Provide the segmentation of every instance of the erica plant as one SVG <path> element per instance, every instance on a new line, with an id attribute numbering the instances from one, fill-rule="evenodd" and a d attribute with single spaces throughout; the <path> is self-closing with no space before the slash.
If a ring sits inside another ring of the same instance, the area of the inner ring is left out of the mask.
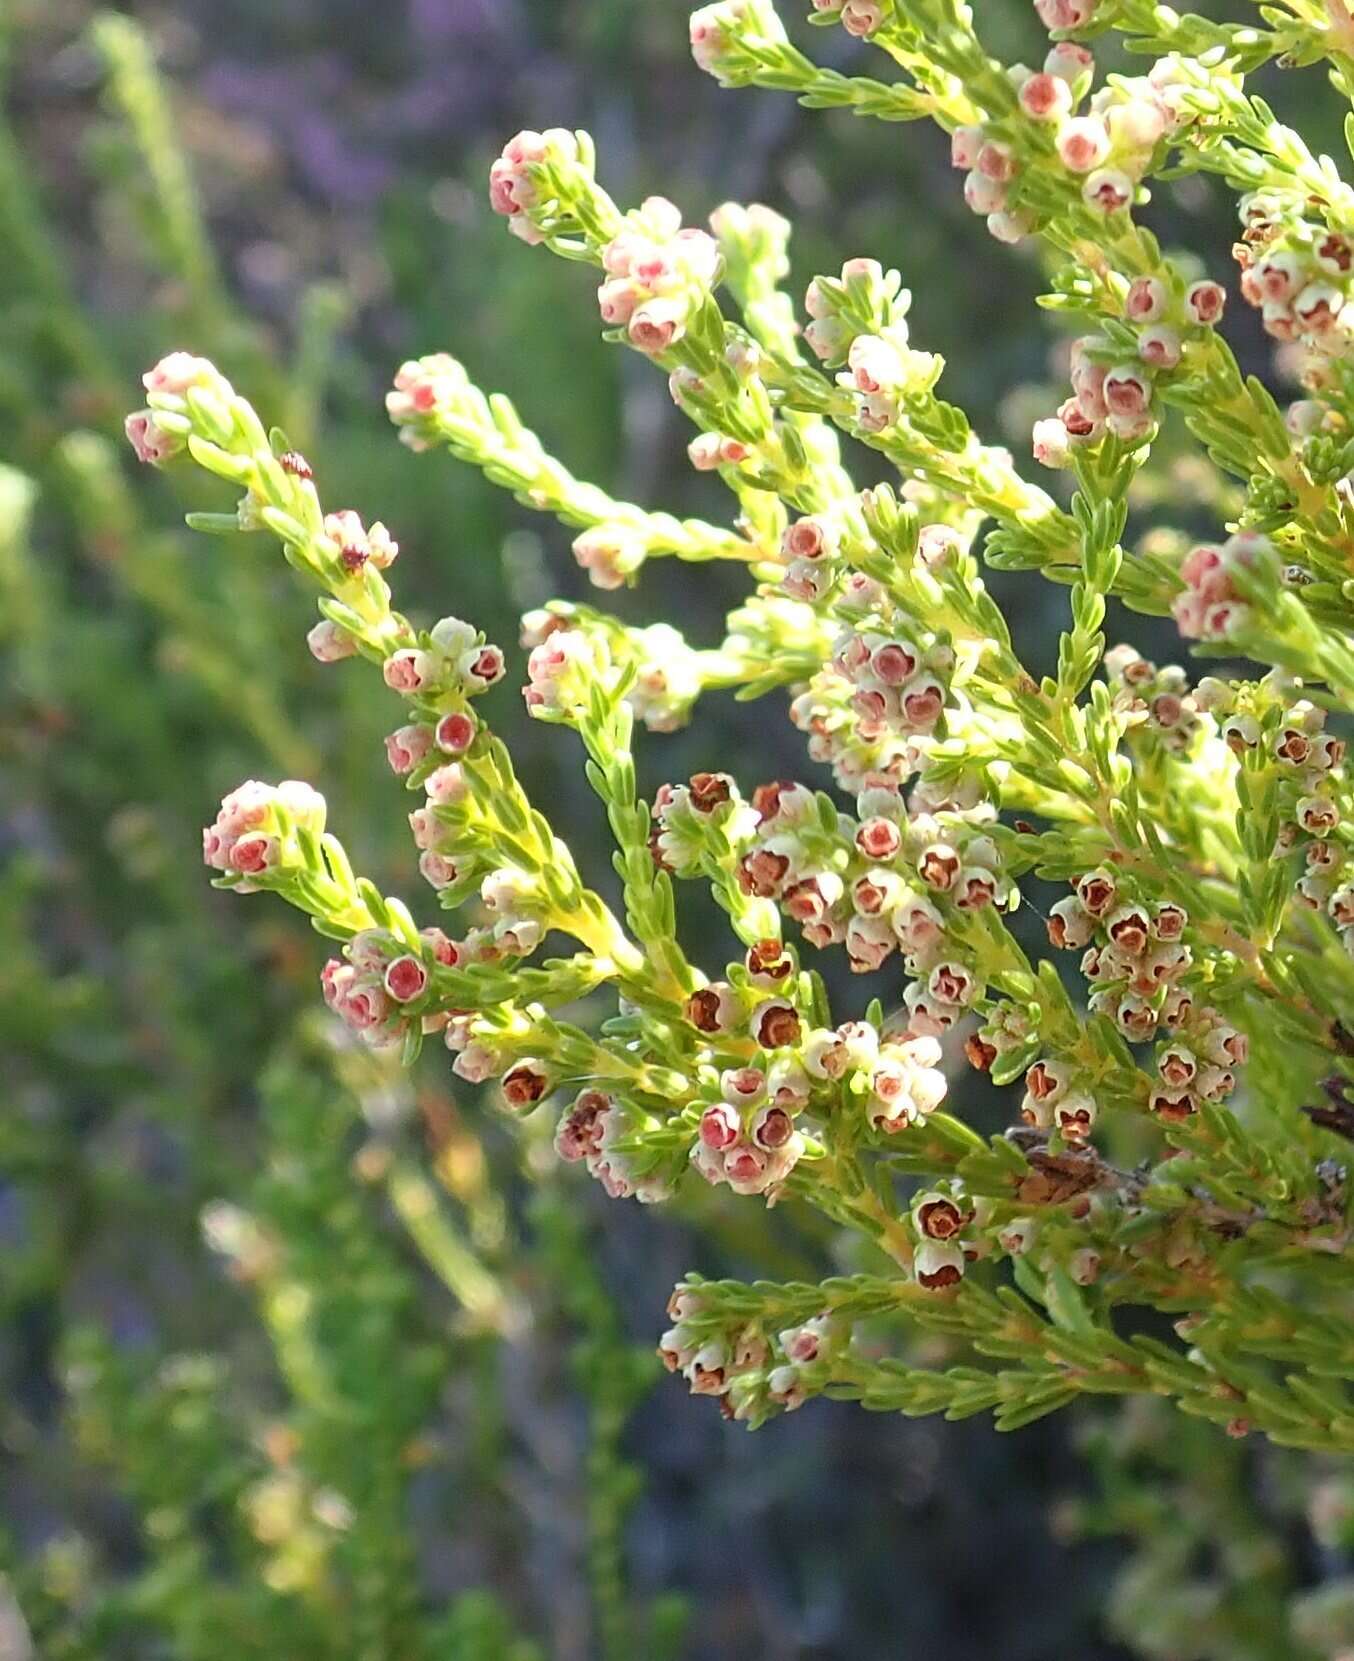
<path id="1" fill-rule="evenodd" d="M 1340 91 L 1354 91 L 1354 30 L 1337 0 L 1263 8 L 1254 27 L 1214 23 L 1135 0 L 1037 0 L 1050 48 L 1038 69 L 996 60 L 960 0 L 817 0 L 811 21 L 869 38 L 894 79 L 850 78 L 793 47 L 769 0 L 725 0 L 691 19 L 695 61 L 726 86 L 762 85 L 889 122 L 932 119 L 950 134 L 957 188 L 1000 243 L 1043 242 L 1053 315 L 1074 332 L 1067 397 L 1034 425 L 1031 467 L 983 441 L 937 392 L 942 360 L 911 343 L 902 278 L 864 253 L 811 283 L 799 310 L 784 289 L 789 225 L 769 208 L 725 205 L 700 229 L 660 197 L 623 210 L 599 185 L 587 134 L 523 131 L 492 166 L 489 200 L 521 240 L 594 268 L 604 338 L 650 358 L 693 428 L 691 464 L 719 474 L 734 498 L 726 526 L 619 502 L 548 455 L 504 398 L 486 396 L 443 354 L 404 363 L 386 402 L 401 439 L 418 452 L 444 449 L 577 532 L 573 550 L 598 589 L 637 583 L 651 559 L 742 564 L 748 589 L 716 649 L 693 649 L 668 622 L 637 627 L 561 601 L 523 619 L 527 715 L 574 731 L 614 840 L 619 904 L 584 884 L 560 827 L 527 797 L 480 701 L 513 667 L 468 621 L 419 627 L 392 608 L 393 534 L 356 517 L 206 360 L 177 353 L 156 366 L 127 432 L 144 461 L 193 461 L 243 492 L 235 513 L 191 515 L 197 529 L 269 533 L 320 601 L 309 648 L 322 664 L 361 657 L 378 670 L 392 706 L 389 764 L 410 792 L 418 868 L 448 917 L 437 928 L 354 874 L 309 785 L 247 783 L 225 800 L 204 845 L 221 887 L 278 892 L 337 944 L 320 982 L 336 1015 L 377 1046 L 445 1045 L 462 1080 L 494 1081 L 508 1113 L 556 1115 L 556 1147 L 617 1197 L 662 1202 L 692 1181 L 727 1186 L 731 1204 L 812 1206 L 860 1241 L 859 1272 L 814 1285 L 684 1281 L 659 1348 L 698 1392 L 753 1426 L 820 1393 L 904 1413 L 993 1414 L 1012 1428 L 1087 1394 L 1168 1396 L 1188 1413 L 1303 1448 L 1354 1450 L 1352 1277 L 1345 1156 L 1354 1125 L 1354 867 L 1342 717 L 1354 700 L 1353 189 L 1245 87 L 1259 65 L 1326 63 Z M 736 689 L 804 734 L 804 780 L 761 780 L 711 738 L 708 769 L 638 799 L 633 737 L 683 726 L 711 688 Z M 1129 496 L 1171 409 L 1228 486 L 1235 511 L 1203 541 L 1156 525 L 1146 542 L 1128 534 Z M 1237 196 L 1239 278 L 1163 248 L 1134 216 L 1155 176 L 1216 175 Z M 1055 675 L 1030 672 L 980 574 L 982 563 L 1068 586 Z M 1306 396 L 1284 413 L 1225 343 L 1226 309 L 1238 292 L 1301 363 Z M 1175 621 L 1194 657 L 1224 657 L 1235 674 L 1199 676 L 1105 641 L 1107 603 Z M 723 967 L 690 962 L 673 920 L 678 884 L 708 883 L 739 945 Z M 814 961 L 839 951 L 878 988 L 863 1020 L 835 1014 Z M 1012 1090 L 1009 1130 L 987 1140 L 966 1121 L 969 1068 Z M 1038 961 L 1013 918 L 1029 878 L 1058 885 Z M 896 468 L 898 487 L 856 488 L 841 459 L 843 434 Z M 909 1327 L 942 1334 L 965 1363 L 926 1370 L 896 1353 Z M 1112 30 L 1149 63 L 1146 75 L 1098 77 L 1093 48 Z"/>

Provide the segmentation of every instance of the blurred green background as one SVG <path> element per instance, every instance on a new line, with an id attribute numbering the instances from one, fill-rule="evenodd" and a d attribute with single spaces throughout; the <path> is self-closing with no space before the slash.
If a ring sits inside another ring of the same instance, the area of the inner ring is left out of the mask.
<path id="1" fill-rule="evenodd" d="M 678 0 L 190 0 L 102 13 L 78 0 L 9 0 L 0 34 L 6 97 L 0 161 L 0 1040 L 5 1058 L 0 1136 L 0 1658 L 106 1661 L 615 1661 L 635 1657 L 1110 1661 L 1111 1656 L 1306 1661 L 1354 1648 L 1348 1563 L 1354 1496 L 1340 1475 L 1153 1414 L 1057 1420 L 1003 1441 L 981 1423 L 896 1422 L 821 1403 L 750 1438 L 660 1373 L 651 1351 L 669 1289 L 683 1271 L 816 1277 L 849 1261 L 820 1224 L 705 1194 L 644 1215 L 557 1168 L 543 1134 L 513 1137 L 435 1055 L 405 1079 L 342 1047 L 315 996 L 322 944 L 282 907 L 213 893 L 197 861 L 198 827 L 240 778 L 302 775 L 322 789 L 356 863 L 386 889 L 419 900 L 400 797 L 380 745 L 393 711 L 360 673 L 317 670 L 301 640 L 314 612 L 264 539 L 196 540 L 177 526 L 185 508 L 228 506 L 208 482 L 137 472 L 118 435 L 144 367 L 173 347 L 210 354 L 311 459 L 327 504 L 385 519 L 401 542 L 397 596 L 417 619 L 464 614 L 510 647 L 523 608 L 588 592 L 567 538 L 443 456 L 414 456 L 395 441 L 380 399 L 400 359 L 445 348 L 504 393 L 571 469 L 645 505 L 727 519 L 719 483 L 690 471 L 681 420 L 647 364 L 601 346 L 589 276 L 508 238 L 483 199 L 488 160 L 518 126 L 587 126 L 598 139 L 603 181 L 624 205 L 661 189 L 696 223 L 725 198 L 766 201 L 795 220 L 795 286 L 861 252 L 903 268 L 917 340 L 949 358 L 945 395 L 1024 454 L 1030 418 L 1055 402 L 1058 345 L 1037 317 L 1038 255 L 996 246 L 964 208 L 939 133 L 808 114 L 773 94 L 722 94 L 690 64 Z M 718 765 L 752 783 L 809 767 L 778 709 L 713 697 L 690 730 L 645 747 L 644 785 Z M 567 733 L 520 720 L 510 686 L 488 708 L 596 883 L 610 886 L 598 819 Z M 705 643 L 740 596 L 738 574 L 661 562 L 614 605 L 635 621 L 672 617 Z M 1193 457 L 1166 444 L 1142 505 L 1206 522 L 1220 504 Z M 1223 274 L 1233 233 L 1228 203 L 1192 188 L 1168 203 L 1171 231 Z M 1063 596 L 1018 578 L 998 583 L 1029 658 L 1055 647 Z M 1026 0 L 986 0 L 980 21 L 994 51 L 1037 62 L 1044 42 Z M 838 30 L 808 37 L 837 66 L 886 73 Z M 1232 337 L 1248 368 L 1268 367 L 1259 335 L 1238 315 Z M 716 919 L 692 925 L 709 964 L 724 950 Z"/>

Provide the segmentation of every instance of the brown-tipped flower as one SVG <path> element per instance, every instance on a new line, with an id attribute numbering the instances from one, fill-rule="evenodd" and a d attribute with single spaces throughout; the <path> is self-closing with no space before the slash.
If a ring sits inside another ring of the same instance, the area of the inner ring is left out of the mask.
<path id="1" fill-rule="evenodd" d="M 529 1057 L 517 1063 L 502 1078 L 502 1089 L 505 1100 L 511 1108 L 522 1109 L 533 1106 L 542 1100 L 550 1088 L 550 1076 L 544 1062 Z"/>
<path id="2" fill-rule="evenodd" d="M 780 939 L 768 938 L 759 941 L 747 950 L 745 962 L 749 975 L 760 980 L 781 981 L 793 973 L 793 961 Z"/>
<path id="3" fill-rule="evenodd" d="M 799 1042 L 802 1030 L 800 1018 L 793 1005 L 783 999 L 765 1001 L 754 1012 L 751 1027 L 753 1037 L 761 1047 L 768 1050 L 793 1046 Z"/>
<path id="4" fill-rule="evenodd" d="M 703 814 L 709 814 L 719 806 L 730 801 L 732 793 L 732 781 L 728 774 L 701 772 L 692 776 L 689 781 L 690 802 L 694 810 Z"/>
<path id="5" fill-rule="evenodd" d="M 965 1040 L 964 1047 L 966 1056 L 971 1065 L 978 1071 L 988 1071 L 998 1055 L 996 1047 L 983 1038 L 979 1033 L 972 1033 Z"/>
<path id="6" fill-rule="evenodd" d="M 1114 905 L 1117 895 L 1117 886 L 1113 874 L 1103 867 L 1082 876 L 1077 882 L 1077 896 L 1086 910 L 1094 917 L 1104 917 Z"/>
<path id="7" fill-rule="evenodd" d="M 1187 1122 L 1197 1112 L 1197 1101 L 1188 1089 L 1157 1085 L 1149 1095 L 1149 1109 L 1154 1116 L 1169 1125 Z"/>
<path id="8" fill-rule="evenodd" d="M 1134 957 L 1140 956 L 1147 949 L 1151 936 L 1151 922 L 1145 909 L 1135 904 L 1118 907 L 1107 920 L 1107 931 L 1112 942 L 1121 952 Z"/>
<path id="9" fill-rule="evenodd" d="M 923 881 L 930 887 L 939 891 L 945 891 L 952 887 L 961 869 L 961 860 L 955 849 L 944 843 L 935 843 L 924 849 L 918 860 L 918 871 Z"/>
<path id="10" fill-rule="evenodd" d="M 939 1241 L 950 1240 L 961 1232 L 971 1217 L 952 1197 L 937 1191 L 927 1191 L 913 1201 L 913 1217 L 917 1227 L 928 1239 Z"/>
<path id="11" fill-rule="evenodd" d="M 699 1031 L 709 1035 L 723 1034 L 729 1031 L 737 1018 L 738 1002 L 728 983 L 716 982 L 692 992 L 685 1006 L 686 1019 Z"/>
<path id="12" fill-rule="evenodd" d="M 1081 1144 L 1089 1138 L 1096 1115 L 1096 1105 L 1094 1099 L 1084 1092 L 1072 1091 L 1060 1098 L 1054 1106 L 1054 1122 L 1065 1141 Z"/>
<path id="13" fill-rule="evenodd" d="M 919 1247 L 914 1262 L 914 1271 L 919 1284 L 929 1290 L 942 1290 L 954 1287 L 962 1280 L 965 1267 L 964 1254 L 958 1246 L 949 1242 L 925 1239 Z"/>

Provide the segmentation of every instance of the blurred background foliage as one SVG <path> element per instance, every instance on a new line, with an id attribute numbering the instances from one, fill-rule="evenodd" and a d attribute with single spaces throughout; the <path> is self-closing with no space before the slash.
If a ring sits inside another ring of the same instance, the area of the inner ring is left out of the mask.
<path id="1" fill-rule="evenodd" d="M 717 483 L 692 473 L 662 379 L 599 343 L 591 283 L 504 236 L 482 199 L 487 160 L 521 124 L 587 126 L 598 138 L 606 184 L 624 203 L 661 189 L 697 220 L 725 198 L 767 201 L 796 220 L 795 285 L 861 251 L 904 269 L 917 339 L 950 359 L 945 394 L 1022 451 L 1058 349 L 1037 318 L 1038 258 L 996 247 L 963 208 L 938 133 L 808 114 L 769 94 L 722 95 L 690 66 L 677 0 L 187 0 L 101 12 L 79 0 L 9 0 L 0 31 L 5 110 L 0 139 L 0 1043 L 5 1058 L 0 1136 L 0 1656 L 6 1661 L 590 1661 L 897 1657 L 1321 1661 L 1354 1653 L 1354 1484 L 1338 1472 L 1151 1411 L 1051 1422 L 1004 1441 L 984 1425 L 879 1420 L 822 1403 L 751 1438 L 659 1373 L 650 1347 L 680 1272 L 815 1276 L 842 1266 L 841 1245 L 812 1221 L 702 1193 L 655 1217 L 559 1174 L 545 1130 L 512 1137 L 434 1055 L 410 1078 L 344 1047 L 315 1005 L 321 945 L 291 916 L 213 893 L 196 862 L 197 827 L 241 777 L 303 775 L 321 787 L 359 866 L 395 893 L 415 889 L 401 802 L 379 741 L 392 713 L 358 675 L 317 672 L 300 639 L 312 616 L 271 547 L 243 538 L 205 548 L 174 527 L 185 507 L 224 505 L 194 480 L 135 473 L 118 435 L 144 366 L 172 347 L 210 354 L 310 458 L 330 503 L 386 520 L 401 541 L 400 598 L 415 616 L 466 615 L 509 644 L 525 607 L 586 592 L 566 537 L 443 457 L 414 457 L 393 439 L 380 397 L 398 360 L 445 347 L 518 407 L 573 471 L 653 507 L 726 517 Z M 804 771 L 795 736 L 769 708 L 715 697 L 690 731 L 645 747 L 646 784 L 716 765 L 758 777 Z M 498 707 L 534 796 L 555 803 L 593 881 L 609 883 L 592 805 L 566 734 L 513 719 L 509 691 Z M 738 596 L 736 574 L 663 562 L 617 605 L 634 620 L 674 617 L 704 642 Z M 1227 510 L 1189 451 L 1164 445 L 1138 505 L 1185 525 Z M 1171 233 L 1223 271 L 1232 234 L 1229 204 L 1191 185 L 1168 204 Z M 1062 596 L 1017 578 L 998 585 L 1032 659 L 1056 641 Z M 1043 52 L 1025 0 L 988 0 L 982 25 L 1008 59 Z M 1304 115 L 1335 146 L 1340 113 L 1307 76 Z M 691 933 L 711 963 L 725 950 L 716 917 L 698 916 Z M 1245 313 L 1233 337 L 1249 368 L 1269 367 Z M 842 65 L 862 50 L 832 32 L 814 42 Z"/>

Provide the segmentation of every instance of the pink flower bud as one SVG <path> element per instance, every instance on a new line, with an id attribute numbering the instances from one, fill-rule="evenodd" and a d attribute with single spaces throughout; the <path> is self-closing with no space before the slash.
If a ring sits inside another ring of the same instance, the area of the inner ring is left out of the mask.
<path id="1" fill-rule="evenodd" d="M 699 1139 L 704 1146 L 715 1151 L 723 1151 L 733 1146 L 741 1136 L 741 1124 L 735 1108 L 726 1102 L 709 1106 L 702 1115 L 699 1126 Z"/>
<path id="2" fill-rule="evenodd" d="M 602 320 L 609 327 L 627 327 L 642 296 L 642 291 L 628 278 L 613 278 L 602 284 L 597 291 L 599 310 Z"/>
<path id="3" fill-rule="evenodd" d="M 1030 119 L 1041 122 L 1060 119 L 1070 113 L 1073 101 L 1071 89 L 1066 79 L 1046 71 L 1031 75 L 1020 85 L 1018 97 L 1021 108 Z"/>
<path id="4" fill-rule="evenodd" d="M 433 683 L 437 672 L 435 660 L 426 652 L 415 649 L 402 649 L 388 657 L 383 666 L 383 677 L 387 686 L 400 693 L 417 693 Z"/>
<path id="5" fill-rule="evenodd" d="M 985 128 L 973 125 L 957 127 L 951 135 L 951 162 L 954 167 L 967 171 L 974 169 L 986 138 Z"/>
<path id="6" fill-rule="evenodd" d="M 1084 174 L 1100 167 L 1108 155 L 1110 147 L 1109 134 L 1102 119 L 1097 116 L 1070 117 L 1059 129 L 1056 140 L 1056 147 L 1062 163 L 1071 171 Z"/>
<path id="7" fill-rule="evenodd" d="M 1046 56 L 1043 67 L 1046 72 L 1065 80 L 1071 85 L 1090 77 L 1094 69 L 1094 57 L 1088 49 L 1072 41 L 1063 41 L 1054 45 Z"/>
<path id="8" fill-rule="evenodd" d="M 750 1144 L 743 1144 L 729 1151 L 725 1159 L 725 1174 L 731 1184 L 751 1188 L 759 1182 L 767 1167 L 767 1155 Z"/>
<path id="9" fill-rule="evenodd" d="M 958 876 L 961 866 L 959 855 L 952 847 L 943 843 L 934 843 L 924 849 L 918 860 L 918 871 L 923 881 L 931 888 L 942 891 L 949 890 Z"/>
<path id="10" fill-rule="evenodd" d="M 257 832 L 250 832 L 240 837 L 229 851 L 229 867 L 237 873 L 249 876 L 261 874 L 275 867 L 279 862 L 281 855 L 281 846 L 277 837 Z"/>
<path id="11" fill-rule="evenodd" d="M 209 360 L 181 351 L 176 351 L 165 356 L 141 377 L 147 393 L 156 393 L 182 397 L 193 387 L 209 387 L 222 381 L 219 373 Z"/>
<path id="12" fill-rule="evenodd" d="M 1103 416 L 1092 416 L 1087 414 L 1078 398 L 1070 398 L 1059 408 L 1056 419 L 1063 427 L 1071 446 L 1092 441 L 1099 436 L 1102 429 Z"/>
<path id="13" fill-rule="evenodd" d="M 891 342 L 875 335 L 860 335 L 853 341 L 848 353 L 848 364 L 857 390 L 869 394 L 888 391 L 899 384 L 903 369 L 897 350 Z"/>
<path id="14" fill-rule="evenodd" d="M 715 471 L 721 464 L 721 442 L 718 434 L 708 432 L 699 434 L 689 442 L 687 449 L 688 457 L 692 467 L 698 471 Z"/>
<path id="15" fill-rule="evenodd" d="M 989 234 L 997 241 L 1011 245 L 1021 243 L 1035 227 L 1034 217 L 1025 212 L 998 211 L 987 216 L 986 227 Z"/>
<path id="16" fill-rule="evenodd" d="M 847 0 L 842 10 L 840 19 L 845 32 L 859 38 L 865 38 L 873 34 L 883 25 L 884 11 L 878 0 Z"/>
<path id="17" fill-rule="evenodd" d="M 753 793 L 752 802 L 760 817 L 760 828 L 765 830 L 774 823 L 786 827 L 797 825 L 809 818 L 817 810 L 813 792 L 803 785 L 793 780 L 779 780 L 756 787 Z"/>
<path id="18" fill-rule="evenodd" d="M 1144 329 L 1139 338 L 1139 355 L 1143 362 L 1153 368 L 1169 370 L 1178 366 L 1182 357 L 1182 344 L 1178 332 L 1166 324 Z"/>
<path id="19" fill-rule="evenodd" d="M 1099 169 L 1090 174 L 1082 188 L 1082 196 L 1087 205 L 1107 214 L 1124 210 L 1131 205 L 1134 193 L 1133 182 L 1126 173 L 1116 169 Z"/>
<path id="20" fill-rule="evenodd" d="M 630 343 L 647 355 L 656 356 L 666 351 L 679 340 L 684 332 L 687 310 L 686 302 L 673 298 L 658 297 L 647 301 L 634 312 L 628 323 L 627 333 Z"/>
<path id="21" fill-rule="evenodd" d="M 177 435 L 162 431 L 152 410 L 143 410 L 127 415 L 124 424 L 124 432 L 139 461 L 145 464 L 160 466 L 170 460 L 184 449 L 184 440 Z"/>
<path id="22" fill-rule="evenodd" d="M 903 718 L 911 730 L 921 732 L 930 731 L 939 720 L 944 710 L 944 694 L 940 685 L 933 677 L 922 676 L 902 690 L 901 709 Z"/>
<path id="23" fill-rule="evenodd" d="M 535 1106 L 547 1094 L 550 1087 L 550 1075 L 544 1063 L 531 1057 L 518 1062 L 503 1075 L 502 1088 L 504 1099 L 508 1106 L 520 1110 Z"/>
<path id="24" fill-rule="evenodd" d="M 979 910 L 995 902 L 998 894 L 998 882 L 992 872 L 980 867 L 965 867 L 961 872 L 954 891 L 955 904 L 962 910 Z"/>
<path id="25" fill-rule="evenodd" d="M 1032 452 L 1034 459 L 1042 465 L 1054 469 L 1061 469 L 1069 465 L 1071 457 L 1071 444 L 1069 432 L 1064 423 L 1055 417 L 1048 417 L 1035 422 L 1032 433 Z"/>
<path id="26" fill-rule="evenodd" d="M 1014 178 L 1016 169 L 1013 151 L 1008 144 L 992 141 L 984 144 L 977 158 L 976 171 L 997 182 L 1006 183 Z"/>
<path id="27" fill-rule="evenodd" d="M 964 1275 L 965 1261 L 963 1250 L 951 1243 L 925 1239 L 917 1250 L 913 1265 L 918 1284 L 929 1290 L 946 1290 L 958 1285 Z"/>
<path id="28" fill-rule="evenodd" d="M 976 214 L 986 216 L 994 214 L 1005 208 L 1007 197 L 1006 184 L 975 170 L 967 175 L 964 184 L 964 200 L 969 209 Z"/>
<path id="29" fill-rule="evenodd" d="M 800 1040 L 802 1026 L 799 1015 L 791 1004 L 783 1000 L 774 999 L 761 1004 L 754 1012 L 751 1024 L 752 1036 L 761 1047 L 768 1050 L 796 1045 Z"/>
<path id="30" fill-rule="evenodd" d="M 900 686 L 912 678 L 918 668 L 919 650 L 913 643 L 905 640 L 886 642 L 875 648 L 870 657 L 871 668 L 876 676 L 888 686 Z"/>
<path id="31" fill-rule="evenodd" d="M 689 37 L 693 59 L 703 71 L 717 75 L 727 58 L 731 48 L 729 26 L 737 11 L 731 14 L 725 5 L 711 4 L 698 9 L 690 18 Z"/>
<path id="32" fill-rule="evenodd" d="M 1119 151 L 1150 151 L 1164 135 L 1167 125 L 1166 114 L 1159 102 L 1152 98 L 1134 97 L 1121 104 L 1112 105 L 1107 112 L 1107 120 L 1113 145 Z"/>
<path id="33" fill-rule="evenodd" d="M 426 850 L 420 855 L 419 868 L 421 874 L 434 889 L 444 889 L 455 883 L 458 873 L 455 863 L 449 858 L 433 850 Z"/>
<path id="34" fill-rule="evenodd" d="M 804 341 L 822 362 L 839 358 L 849 340 L 849 329 L 843 321 L 834 317 L 813 320 L 805 329 L 803 335 Z"/>
<path id="35" fill-rule="evenodd" d="M 1158 278 L 1149 276 L 1136 278 L 1130 286 L 1125 299 L 1124 314 L 1129 321 L 1136 323 L 1147 323 L 1156 322 L 1164 315 L 1168 299 L 1166 285 Z"/>
<path id="36" fill-rule="evenodd" d="M 1103 394 L 1107 410 L 1114 415 L 1132 418 L 1142 415 L 1149 407 L 1151 395 L 1150 381 L 1142 372 L 1130 366 L 1118 366 L 1108 371 L 1103 384 Z"/>
<path id="37" fill-rule="evenodd" d="M 460 953 L 456 945 L 439 927 L 429 927 L 420 931 L 420 938 L 424 940 L 436 961 L 443 966 L 455 967 L 460 960 Z"/>
<path id="38" fill-rule="evenodd" d="M 1051 944 L 1060 949 L 1078 949 L 1083 947 L 1091 940 L 1094 930 L 1093 920 L 1079 899 L 1074 896 L 1068 896 L 1055 904 L 1050 910 L 1048 925 L 1048 934 Z"/>
<path id="39" fill-rule="evenodd" d="M 357 651 L 356 643 L 348 631 L 328 619 L 323 619 L 309 631 L 306 638 L 308 647 L 315 659 L 322 663 L 333 663 L 353 656 Z"/>
<path id="40" fill-rule="evenodd" d="M 438 722 L 435 731 L 435 741 L 438 748 L 446 754 L 461 756 L 470 748 L 476 736 L 477 724 L 474 717 L 466 712 L 455 711 L 443 716 Z"/>
<path id="41" fill-rule="evenodd" d="M 1114 877 L 1108 870 L 1101 868 L 1081 877 L 1076 884 L 1077 897 L 1084 908 L 1090 915 L 1097 918 L 1105 916 L 1115 904 L 1117 889 Z"/>
<path id="42" fill-rule="evenodd" d="M 1055 1102 L 1053 1108 L 1054 1123 L 1065 1140 L 1074 1143 L 1083 1142 L 1088 1138 L 1093 1127 L 1096 1115 L 1096 1103 L 1090 1095 L 1081 1091 L 1069 1091 Z"/>
<path id="43" fill-rule="evenodd" d="M 851 968 L 855 973 L 875 972 L 898 947 L 890 922 L 884 916 L 856 915 L 848 922 L 845 943 Z"/>
<path id="44" fill-rule="evenodd" d="M 874 861 L 884 861 L 892 858 L 900 851 L 902 840 L 900 830 L 894 821 L 880 816 L 863 821 L 856 834 L 856 845 L 865 856 Z"/>
<path id="45" fill-rule="evenodd" d="M 1106 927 L 1110 940 L 1122 952 L 1130 956 L 1140 956 L 1147 949 L 1151 936 L 1151 926 L 1147 913 L 1141 906 L 1130 904 L 1116 909 L 1107 919 Z"/>
<path id="46" fill-rule="evenodd" d="M 1035 0 L 1035 9 L 1041 21 L 1050 32 L 1058 32 L 1082 28 L 1092 19 L 1099 0 Z"/>
<path id="47" fill-rule="evenodd" d="M 1192 284 L 1186 292 L 1185 299 L 1186 312 L 1194 323 L 1211 327 L 1220 320 L 1225 306 L 1226 292 L 1220 284 L 1206 280 Z"/>
<path id="48" fill-rule="evenodd" d="M 941 963 L 933 969 L 927 981 L 927 988 L 930 996 L 942 1003 L 962 1007 L 967 1005 L 975 995 L 976 987 L 973 975 L 961 965 L 953 963 Z"/>
<path id="49" fill-rule="evenodd" d="M 425 781 L 425 789 L 430 803 L 439 806 L 457 805 L 469 795 L 469 783 L 461 767 L 454 762 L 437 768 Z"/>
<path id="50" fill-rule="evenodd" d="M 934 1190 L 925 1192 L 915 1198 L 912 1204 L 913 1217 L 918 1229 L 926 1238 L 941 1241 L 952 1239 L 963 1230 L 970 1218 L 972 1211 L 966 1211 L 949 1195 Z"/>
<path id="51" fill-rule="evenodd" d="M 812 604 L 822 599 L 833 587 L 833 573 L 822 565 L 803 560 L 793 560 L 781 578 L 781 586 L 786 594 L 795 599 Z"/>
<path id="52" fill-rule="evenodd" d="M 413 956 L 405 955 L 395 959 L 386 970 L 384 978 L 385 989 L 393 999 L 401 1003 L 411 1001 L 421 996 L 427 985 L 428 979 L 427 971 L 419 960 Z"/>
<path id="53" fill-rule="evenodd" d="M 1292 300 L 1305 284 L 1306 270 L 1303 260 L 1297 253 L 1289 250 L 1281 250 L 1268 254 L 1258 262 L 1250 276 L 1262 302 L 1284 303 Z"/>
<path id="54" fill-rule="evenodd" d="M 922 952 L 940 940 L 943 932 L 943 920 L 938 910 L 928 901 L 917 895 L 902 902 L 894 913 L 893 925 L 902 945 L 911 952 Z"/>
<path id="55" fill-rule="evenodd" d="M 507 667 L 502 651 L 495 645 L 488 644 L 472 648 L 463 654 L 456 665 L 468 692 L 474 693 L 485 690 L 503 678 Z"/>
<path id="56" fill-rule="evenodd" d="M 431 732 L 426 726 L 410 724 L 399 729 L 385 739 L 387 758 L 392 771 L 399 775 L 405 775 L 412 771 L 427 754 L 431 746 Z"/>
<path id="57" fill-rule="evenodd" d="M 782 534 L 781 553 L 789 560 L 817 561 L 835 555 L 837 548 L 836 532 L 830 522 L 820 517 L 806 516 L 790 523 Z"/>

